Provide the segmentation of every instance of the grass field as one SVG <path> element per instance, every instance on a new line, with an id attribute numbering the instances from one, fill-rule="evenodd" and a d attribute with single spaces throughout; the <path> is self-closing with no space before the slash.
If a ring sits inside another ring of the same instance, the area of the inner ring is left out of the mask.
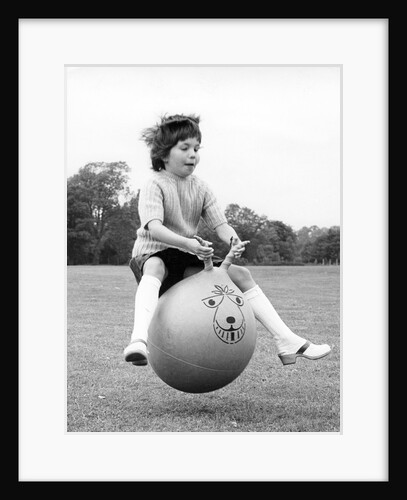
<path id="1" fill-rule="evenodd" d="M 233 382 L 220 390 L 203 394 L 188 394 L 170 388 L 159 379 L 150 367 L 136 367 L 123 361 L 123 350 L 129 341 L 133 320 L 134 294 L 137 286 L 132 273 L 127 266 L 67 266 L 67 432 L 332 432 L 340 432 L 340 266 L 250 267 L 253 277 L 270 299 L 282 318 L 294 332 L 316 343 L 329 343 L 333 351 L 328 357 L 314 362 L 298 358 L 296 364 L 283 366 L 278 358 L 271 335 L 258 322 L 258 338 L 255 352 L 245 371 Z"/>

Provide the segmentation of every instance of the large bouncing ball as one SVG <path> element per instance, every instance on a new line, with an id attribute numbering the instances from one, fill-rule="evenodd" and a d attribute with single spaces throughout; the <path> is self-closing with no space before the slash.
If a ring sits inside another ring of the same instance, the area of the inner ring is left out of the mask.
<path id="1" fill-rule="evenodd" d="M 161 296 L 150 326 L 148 340 L 149 362 L 157 375 L 168 385 L 178 390 L 190 393 L 201 393 L 213 391 L 222 388 L 237 378 L 248 364 L 254 352 L 257 335 L 255 318 L 250 306 L 244 299 L 243 294 L 230 279 L 227 270 L 231 260 L 226 259 L 219 268 L 214 267 L 210 258 L 205 264 L 204 270 L 183 280 L 172 287 Z"/>

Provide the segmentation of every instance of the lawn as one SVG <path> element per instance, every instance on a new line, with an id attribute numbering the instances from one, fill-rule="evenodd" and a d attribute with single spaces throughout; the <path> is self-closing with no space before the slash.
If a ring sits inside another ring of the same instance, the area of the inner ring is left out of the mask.
<path id="1" fill-rule="evenodd" d="M 258 323 L 258 339 L 254 354 L 248 366 L 238 378 L 226 387 L 210 393 L 198 394 L 184 393 L 171 388 L 159 379 L 150 366 L 136 367 L 125 362 L 122 353 L 130 338 L 133 320 L 134 295 L 137 286 L 131 271 L 127 266 L 67 266 L 67 432 L 74 432 L 331 432 L 340 432 L 340 266 L 312 266 L 250 267 L 253 277 L 270 299 L 282 318 L 294 332 L 316 343 L 329 343 L 333 351 L 328 357 L 315 361 L 298 358 L 296 364 L 283 366 L 277 355 L 271 335 Z"/>

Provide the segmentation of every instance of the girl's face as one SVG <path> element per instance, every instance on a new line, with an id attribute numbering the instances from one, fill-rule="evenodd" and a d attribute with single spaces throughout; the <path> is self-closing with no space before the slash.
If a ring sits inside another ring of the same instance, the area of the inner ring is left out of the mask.
<path id="1" fill-rule="evenodd" d="M 179 142 L 171 149 L 167 158 L 164 162 L 167 171 L 182 177 L 187 177 L 193 173 L 200 159 L 199 151 L 200 145 L 199 141 L 195 138 L 188 138 Z"/>

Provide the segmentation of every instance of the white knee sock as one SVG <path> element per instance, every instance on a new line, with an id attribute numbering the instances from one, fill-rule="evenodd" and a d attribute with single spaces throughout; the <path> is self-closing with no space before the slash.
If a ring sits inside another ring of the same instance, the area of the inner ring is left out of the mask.
<path id="1" fill-rule="evenodd" d="M 293 333 L 287 325 L 286 325 L 278 314 L 269 300 L 265 295 L 258 285 L 257 285 L 244 293 L 245 298 L 249 301 L 255 316 L 272 335 L 276 342 L 278 354 L 286 354 L 296 352 L 306 341 L 306 340 Z"/>
<path id="2" fill-rule="evenodd" d="M 157 305 L 159 297 L 159 292 L 161 285 L 160 280 L 150 275 L 143 275 L 138 286 L 135 298 L 134 325 L 131 337 L 131 342 L 137 339 L 141 339 L 147 341 L 148 335 L 148 330 L 152 317 Z"/>

